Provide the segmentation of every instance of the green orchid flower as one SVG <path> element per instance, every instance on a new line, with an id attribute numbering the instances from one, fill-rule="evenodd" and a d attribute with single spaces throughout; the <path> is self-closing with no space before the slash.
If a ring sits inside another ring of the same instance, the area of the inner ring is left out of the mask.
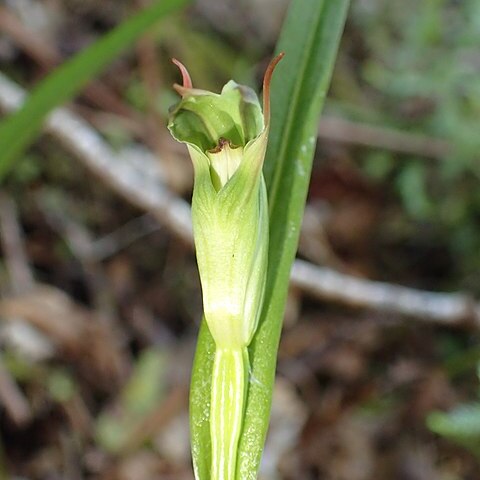
<path id="1" fill-rule="evenodd" d="M 268 210 L 266 190 L 262 170 L 268 139 L 270 112 L 269 89 L 274 68 L 284 55 L 280 54 L 270 64 L 265 73 L 263 89 L 263 113 L 255 91 L 230 80 L 218 94 L 194 88 L 187 70 L 179 61 L 173 60 L 180 69 L 183 77 L 183 85 L 173 86 L 181 96 L 181 100 L 171 111 L 168 127 L 174 138 L 186 145 L 194 166 L 194 188 L 192 200 L 192 217 L 197 260 L 202 288 L 204 316 L 216 346 L 213 371 L 210 414 L 210 432 L 212 444 L 211 480 L 234 480 L 238 442 L 241 432 L 249 372 L 248 347 L 256 330 L 263 301 L 267 269 L 268 237 Z"/>

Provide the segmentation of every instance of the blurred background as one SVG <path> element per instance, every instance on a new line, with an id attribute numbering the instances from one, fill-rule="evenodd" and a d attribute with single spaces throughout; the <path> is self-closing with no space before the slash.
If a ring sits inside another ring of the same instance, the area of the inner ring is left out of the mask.
<path id="1" fill-rule="evenodd" d="M 271 427 L 261 472 L 262 480 L 480 479 L 480 405 L 477 366 L 480 359 L 480 254 L 480 2 L 476 0 L 353 0 L 319 132 L 309 197 L 281 342 Z M 195 86 L 216 91 L 231 78 L 259 90 L 264 70 L 270 60 L 289 1 L 285 0 L 202 0 L 167 19 L 117 60 L 69 106 L 67 117 L 58 117 L 10 173 L 0 193 L 0 479 L 191 480 L 187 409 L 189 374 L 201 312 L 199 282 L 187 224 L 193 172 L 185 149 L 171 139 L 166 128 L 167 109 L 177 101 L 170 85 L 180 79 L 169 58 L 176 57 L 188 66 Z M 27 91 L 62 62 L 149 3 L 145 0 L 4 0 L 0 7 L 0 111 L 7 114 L 20 88 Z"/>

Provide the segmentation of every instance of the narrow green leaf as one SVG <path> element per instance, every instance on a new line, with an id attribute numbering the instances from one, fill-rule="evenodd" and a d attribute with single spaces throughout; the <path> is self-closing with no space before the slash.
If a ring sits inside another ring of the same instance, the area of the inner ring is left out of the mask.
<path id="1" fill-rule="evenodd" d="M 162 0 L 154 2 L 150 7 L 143 10 L 120 25 L 58 68 L 41 82 L 32 92 L 21 109 L 11 115 L 0 124 L 0 181 L 15 161 L 36 137 L 41 128 L 43 120 L 50 111 L 71 99 L 89 81 L 99 73 L 101 69 L 126 49 L 140 36 L 161 18 L 186 4 L 189 0 Z"/>
<path id="2" fill-rule="evenodd" d="M 260 461 L 269 421 L 278 346 L 284 312 L 290 272 L 297 248 L 300 227 L 308 188 L 320 114 L 331 77 L 335 59 L 349 4 L 349 0 L 293 0 L 287 15 L 277 49 L 286 53 L 273 77 L 271 94 L 272 104 L 272 123 L 265 167 L 270 213 L 270 229 L 269 266 L 264 307 L 259 328 L 249 349 L 252 369 L 246 409 L 244 429 L 240 442 L 237 477 L 243 480 L 254 480 Z"/>
<path id="3" fill-rule="evenodd" d="M 200 329 L 191 377 L 189 409 L 191 446 L 194 472 L 196 480 L 210 480 L 211 476 L 211 459 L 210 412 L 212 377 L 215 349 L 215 343 L 209 331 L 205 320 L 203 317 Z"/>

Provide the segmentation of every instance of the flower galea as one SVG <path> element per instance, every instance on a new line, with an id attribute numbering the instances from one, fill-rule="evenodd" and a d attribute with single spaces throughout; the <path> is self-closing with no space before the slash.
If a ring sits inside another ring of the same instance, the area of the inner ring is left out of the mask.
<path id="1" fill-rule="evenodd" d="M 255 92 L 248 87 L 229 81 L 219 94 L 194 88 L 187 70 L 179 61 L 173 60 L 182 72 L 183 84 L 173 86 L 182 98 L 171 111 L 168 127 L 174 138 L 186 145 L 194 167 L 194 187 L 192 201 L 192 215 L 195 247 L 202 289 L 204 316 L 216 346 L 213 371 L 210 414 L 210 432 L 212 444 L 211 478 L 217 480 L 234 480 L 238 441 L 241 432 L 245 398 L 247 393 L 249 364 L 247 348 L 256 330 L 263 301 L 267 269 L 268 239 L 268 210 L 266 190 L 262 170 L 268 139 L 270 111 L 270 81 L 275 67 L 284 54 L 280 54 L 270 63 L 265 74 L 263 88 L 263 112 Z"/>

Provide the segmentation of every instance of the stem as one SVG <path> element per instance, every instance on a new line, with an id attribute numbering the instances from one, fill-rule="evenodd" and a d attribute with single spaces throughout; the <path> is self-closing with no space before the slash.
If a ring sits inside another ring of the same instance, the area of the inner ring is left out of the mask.
<path id="1" fill-rule="evenodd" d="M 212 480 L 234 480 L 236 467 L 238 444 L 243 422 L 243 416 L 246 394 L 246 383 L 249 362 L 247 347 L 235 349 L 217 349 L 215 353 L 213 372 L 211 396 L 210 429 L 212 444 Z"/>

